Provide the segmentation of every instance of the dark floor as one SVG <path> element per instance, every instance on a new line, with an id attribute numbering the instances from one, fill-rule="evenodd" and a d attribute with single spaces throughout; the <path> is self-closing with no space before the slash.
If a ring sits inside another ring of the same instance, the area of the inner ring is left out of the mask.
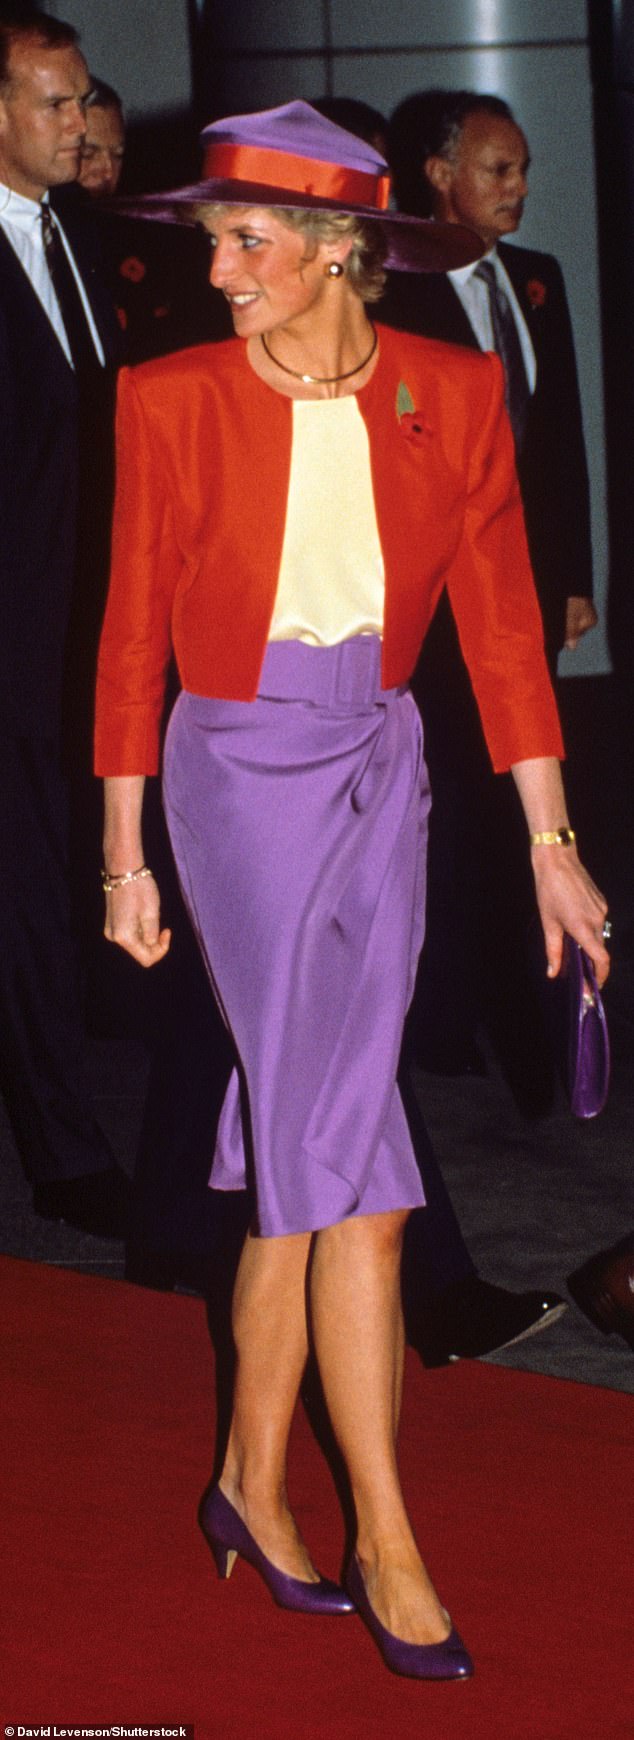
<path id="1" fill-rule="evenodd" d="M 548 1116 L 529 1121 L 519 1112 L 491 1057 L 487 1076 L 452 1079 L 420 1074 L 415 1085 L 473 1256 L 485 1277 L 516 1289 L 543 1286 L 565 1291 L 565 1277 L 587 1254 L 611 1244 L 634 1226 L 634 903 L 631 843 L 624 831 L 620 797 L 614 781 L 604 780 L 600 758 L 591 793 L 579 776 L 589 740 L 588 763 L 609 740 L 611 715 L 605 683 L 598 703 L 583 684 L 567 684 L 577 756 L 571 758 L 570 783 L 579 793 L 573 819 L 585 828 L 593 871 L 608 893 L 614 922 L 613 969 L 606 1000 L 613 1044 L 613 1081 L 607 1109 L 589 1124 L 573 1120 L 562 1097 Z M 98 1240 L 38 1219 L 33 1213 L 30 1190 L 21 1171 L 8 1122 L 0 1106 L 0 1249 L 6 1254 L 121 1278 L 124 1250 L 115 1242 Z M 597 1332 L 571 1302 L 569 1311 L 553 1327 L 496 1357 L 496 1362 L 583 1382 L 634 1392 L 634 1354 L 621 1339 Z M 91 1062 L 95 1109 L 124 1167 L 132 1171 L 146 1084 L 148 1058 L 141 1043 L 110 1039 L 92 1041 Z"/>

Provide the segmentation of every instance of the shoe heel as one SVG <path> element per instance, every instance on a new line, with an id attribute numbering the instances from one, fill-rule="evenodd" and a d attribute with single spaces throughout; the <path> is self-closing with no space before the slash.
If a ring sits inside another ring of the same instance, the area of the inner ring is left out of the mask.
<path id="1" fill-rule="evenodd" d="M 344 1614 L 354 1612 L 354 1603 L 340 1586 L 325 1578 L 312 1582 L 294 1578 L 281 1571 L 267 1559 L 233 1506 L 217 1486 L 209 1491 L 203 1500 L 199 1514 L 200 1526 L 214 1558 L 219 1578 L 226 1580 L 231 1574 L 236 1558 L 240 1555 L 262 1578 L 277 1604 L 288 1609 L 309 1614 Z"/>
<path id="2" fill-rule="evenodd" d="M 209 1543 L 216 1566 L 218 1577 L 222 1580 L 229 1580 L 238 1554 L 237 1550 L 227 1548 L 221 1543 L 210 1540 Z"/>

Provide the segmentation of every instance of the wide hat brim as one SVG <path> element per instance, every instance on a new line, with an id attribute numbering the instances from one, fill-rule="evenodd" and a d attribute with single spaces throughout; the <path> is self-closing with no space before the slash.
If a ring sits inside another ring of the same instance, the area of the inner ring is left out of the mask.
<path id="1" fill-rule="evenodd" d="M 197 223 L 197 219 L 189 208 L 209 204 L 268 207 L 290 210 L 320 210 L 345 213 L 380 225 L 387 243 L 386 268 L 402 271 L 443 273 L 469 264 L 480 258 L 485 250 L 481 237 L 462 225 L 418 218 L 407 214 L 360 205 L 350 205 L 337 200 L 303 193 L 294 195 L 285 189 L 261 183 L 232 180 L 207 179 L 178 189 L 110 201 L 110 209 L 123 215 L 166 223 Z"/>

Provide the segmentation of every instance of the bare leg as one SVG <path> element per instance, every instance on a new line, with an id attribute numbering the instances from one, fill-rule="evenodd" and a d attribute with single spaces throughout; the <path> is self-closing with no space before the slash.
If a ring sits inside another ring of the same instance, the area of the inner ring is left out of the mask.
<path id="1" fill-rule="evenodd" d="M 349 1473 L 358 1522 L 357 1555 L 372 1606 L 385 1627 L 409 1643 L 427 1644 L 444 1640 L 450 1631 L 450 1621 L 436 1594 L 418 1552 L 406 1511 L 398 1475 L 395 1443 L 400 1405 L 403 1363 L 403 1334 L 400 1289 L 401 1246 L 406 1215 L 399 1212 L 353 1219 L 315 1234 L 311 1273 L 311 1313 L 316 1351 L 328 1409 Z"/>
<path id="2" fill-rule="evenodd" d="M 232 1420 L 224 1465 L 219 1486 L 245 1522 L 263 1551 L 279 1569 L 294 1577 L 316 1582 L 317 1575 L 289 1510 L 286 1489 L 286 1457 L 289 1432 L 308 1351 L 306 1312 L 306 1273 L 311 1234 L 266 1239 L 247 1237 L 238 1271 L 233 1300 L 233 1330 L 236 1349 L 236 1371 Z"/>
<path id="3" fill-rule="evenodd" d="M 383 1624 L 404 1641 L 426 1644 L 446 1638 L 450 1624 L 420 1559 L 403 1500 L 397 1471 L 395 1442 L 400 1410 L 404 1343 L 400 1295 L 400 1262 L 405 1213 L 357 1218 L 314 1234 L 246 1240 L 235 1287 L 233 1321 L 237 1360 L 232 1422 L 220 1485 L 269 1559 L 287 1574 L 312 1581 L 318 1578 L 289 1510 L 286 1491 L 286 1458 L 289 1432 L 308 1349 L 306 1313 L 306 1272 L 311 1243 L 314 1251 L 310 1275 L 311 1313 L 315 1344 L 327 1405 L 349 1472 L 358 1521 L 357 1553 L 371 1603 Z"/>

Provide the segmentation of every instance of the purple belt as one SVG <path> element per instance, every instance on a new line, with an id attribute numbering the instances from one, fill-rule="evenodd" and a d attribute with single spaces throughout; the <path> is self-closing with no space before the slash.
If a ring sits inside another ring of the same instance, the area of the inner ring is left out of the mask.
<path id="1" fill-rule="evenodd" d="M 264 658 L 258 688 L 258 696 L 269 699 L 299 699 L 327 706 L 342 706 L 386 702 L 393 697 L 406 691 L 407 685 L 389 689 L 381 689 L 381 665 L 382 643 L 378 636 L 366 635 L 342 642 L 334 646 L 316 647 L 297 641 L 291 643 L 284 641 L 269 643 Z M 289 661 L 289 649 L 292 644 L 292 670 Z"/>

